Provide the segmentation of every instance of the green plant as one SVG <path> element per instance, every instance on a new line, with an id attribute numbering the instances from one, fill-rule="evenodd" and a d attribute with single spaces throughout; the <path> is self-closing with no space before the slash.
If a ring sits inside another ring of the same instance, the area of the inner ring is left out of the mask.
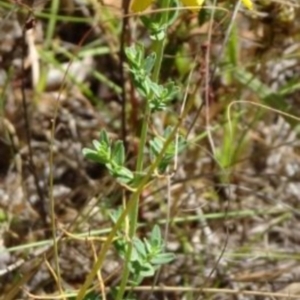
<path id="1" fill-rule="evenodd" d="M 83 154 L 92 161 L 105 165 L 110 174 L 121 184 L 133 193 L 127 207 L 132 204 L 129 213 L 129 227 L 127 231 L 124 220 L 127 211 L 123 209 L 114 212 L 110 215 L 115 224 L 115 240 L 114 245 L 120 256 L 124 261 L 124 269 L 121 284 L 117 291 L 116 299 L 123 299 L 126 284 L 137 285 L 146 277 L 153 276 L 160 265 L 168 263 L 175 258 L 173 253 L 164 253 L 164 243 L 158 226 L 154 226 L 149 239 L 140 239 L 137 235 L 138 211 L 140 195 L 145 186 L 155 179 L 156 174 L 162 175 L 166 171 L 176 155 L 186 147 L 185 139 L 177 134 L 177 139 L 174 134 L 178 130 L 170 127 L 166 128 L 161 136 L 157 134 L 150 140 L 148 127 L 152 117 L 156 112 L 166 110 L 179 93 L 179 88 L 172 80 L 163 84 L 159 82 L 159 77 L 165 42 L 167 28 L 175 20 L 176 14 L 166 11 L 157 15 L 142 18 L 143 23 L 147 28 L 153 44 L 153 50 L 148 56 L 144 46 L 139 42 L 125 50 L 128 61 L 128 67 L 135 87 L 140 96 L 144 101 L 143 122 L 140 134 L 140 142 L 135 171 L 127 169 L 125 159 L 125 149 L 122 141 L 111 142 L 105 130 L 101 131 L 98 141 L 93 141 L 93 148 L 83 148 Z M 164 8 L 179 5 L 175 1 L 164 0 L 159 7 Z M 81 299 L 84 294 L 84 288 L 82 288 L 77 299 Z M 150 156 L 151 165 L 145 166 L 148 159 L 147 152 Z"/>
<path id="2" fill-rule="evenodd" d="M 119 182 L 127 184 L 131 183 L 134 178 L 134 176 L 132 172 L 124 166 L 125 160 L 125 151 L 123 143 L 120 140 L 113 144 L 109 140 L 107 132 L 103 130 L 100 134 L 98 142 L 97 140 L 93 140 L 94 149 L 87 148 L 83 149 L 83 153 L 85 157 L 95 162 L 105 165 L 111 175 L 116 178 Z"/>
<path id="3" fill-rule="evenodd" d="M 133 238 L 131 242 L 133 246 L 132 248 L 130 260 L 127 262 L 129 270 L 132 275 L 130 281 L 132 285 L 138 285 L 146 277 L 152 277 L 160 265 L 168 263 L 174 259 L 175 255 L 172 253 L 164 253 L 164 244 L 160 229 L 158 225 L 155 225 L 150 235 L 149 239 L 145 238 L 141 239 L 136 236 Z M 123 231 L 118 231 L 117 235 L 117 239 L 115 240 L 114 245 L 118 252 L 120 256 L 124 259 L 126 258 L 126 254 L 128 250 L 128 242 L 124 238 Z M 114 222 L 116 222 L 120 215 L 122 211 L 118 210 L 112 213 L 111 217 Z"/>

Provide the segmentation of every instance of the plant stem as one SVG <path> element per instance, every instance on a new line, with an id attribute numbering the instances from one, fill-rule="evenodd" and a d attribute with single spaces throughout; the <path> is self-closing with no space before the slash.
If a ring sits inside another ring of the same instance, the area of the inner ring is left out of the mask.
<path id="1" fill-rule="evenodd" d="M 134 201 L 135 193 L 140 194 L 142 193 L 144 187 L 150 179 L 152 174 L 158 166 L 166 152 L 169 146 L 174 139 L 183 119 L 185 118 L 192 107 L 194 102 L 190 100 L 187 104 L 182 114 L 174 128 L 166 140 L 161 151 L 154 162 L 150 166 L 145 175 L 141 180 L 138 185 L 136 191 L 130 198 L 126 207 L 111 230 L 102 246 L 101 250 L 95 262 L 91 271 L 88 275 L 84 283 L 81 287 L 77 295 L 76 300 L 82 300 L 84 297 L 88 288 L 90 287 L 92 283 L 94 278 L 101 268 L 104 262 L 105 256 L 109 249 L 117 232 L 120 228 L 126 217 L 132 210 Z M 123 290 L 123 294 L 121 294 L 121 298 L 116 298 L 121 300 L 125 290 L 126 281 Z M 122 287 L 118 290 L 120 291 Z M 124 272 L 122 275 L 124 276 Z"/>
<path id="2" fill-rule="evenodd" d="M 51 3 L 50 13 L 50 17 L 46 32 L 46 35 L 44 43 L 44 50 L 48 51 L 53 43 L 56 27 L 58 11 L 59 9 L 59 5 L 60 1 L 58 0 L 52 0 Z M 42 67 L 40 76 L 36 89 L 38 93 L 42 92 L 45 89 L 47 77 L 47 71 L 44 65 Z"/>
<path id="3" fill-rule="evenodd" d="M 133 206 L 129 216 L 129 239 L 128 248 L 126 254 L 124 268 L 123 272 L 122 279 L 116 300 L 122 300 L 128 280 L 129 274 L 129 264 L 131 256 L 132 248 L 132 240 L 136 232 L 138 220 L 138 216 L 139 202 L 140 196 L 142 189 L 133 195 Z M 150 118 L 151 112 L 150 108 L 149 99 L 146 99 L 143 115 L 142 129 L 141 130 L 139 146 L 136 169 L 137 174 L 141 174 L 143 170 L 144 156 L 144 151 L 147 141 L 148 125 Z M 162 39 L 153 41 L 153 51 L 156 55 L 156 58 L 152 75 L 152 79 L 154 82 L 158 82 L 163 56 L 165 41 L 165 37 Z M 170 0 L 163 0 L 161 4 L 161 8 L 166 8 L 166 11 L 162 13 L 161 18 L 162 24 L 166 24 L 166 21 L 168 17 L 168 13 L 167 9 L 170 5 Z"/>
<path id="4" fill-rule="evenodd" d="M 155 83 L 159 81 L 159 76 L 163 57 L 165 42 L 166 38 L 165 40 L 166 35 L 164 35 L 164 38 L 160 40 L 154 40 L 153 45 L 153 51 L 156 55 L 156 59 L 152 75 L 152 79 Z M 166 10 L 161 16 L 162 20 L 161 24 L 167 24 L 168 16 L 168 10 Z M 162 1 L 162 5 L 161 7 L 162 9 L 170 7 L 170 0 L 164 0 Z"/>

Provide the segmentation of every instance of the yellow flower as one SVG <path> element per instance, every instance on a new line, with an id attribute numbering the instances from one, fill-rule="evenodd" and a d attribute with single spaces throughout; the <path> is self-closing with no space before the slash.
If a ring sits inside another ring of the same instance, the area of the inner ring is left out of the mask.
<path id="1" fill-rule="evenodd" d="M 131 11 L 136 12 L 141 12 L 145 10 L 150 6 L 153 1 L 154 0 L 132 0 L 131 3 Z M 186 6 L 194 6 L 194 7 L 198 6 L 200 10 L 200 8 L 205 0 L 181 0 L 182 3 Z M 247 0 L 250 1 L 252 0 Z"/>
<path id="2" fill-rule="evenodd" d="M 252 0 L 242 0 L 242 2 L 246 8 L 250 9 L 248 10 L 253 10 L 253 4 Z"/>
<path id="3" fill-rule="evenodd" d="M 153 1 L 154 0 L 132 0 L 131 3 L 131 7 L 130 5 L 131 11 L 136 12 L 141 12 L 147 9 L 147 7 L 149 7 Z"/>
<path id="4" fill-rule="evenodd" d="M 199 6 L 199 10 L 200 8 L 203 4 L 205 0 L 181 0 L 182 3 L 186 6 L 194 7 Z"/>

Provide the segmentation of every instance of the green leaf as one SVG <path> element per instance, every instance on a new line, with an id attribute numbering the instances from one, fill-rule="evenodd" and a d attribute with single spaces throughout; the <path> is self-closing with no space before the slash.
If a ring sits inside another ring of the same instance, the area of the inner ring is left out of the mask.
<path id="1" fill-rule="evenodd" d="M 153 31 L 151 32 L 150 37 L 153 41 L 160 41 L 164 39 L 166 35 L 166 31 L 161 28 L 159 29 L 161 30 Z"/>
<path id="2" fill-rule="evenodd" d="M 147 27 L 150 33 L 150 39 L 158 41 L 160 41 L 165 38 L 166 30 L 166 26 L 163 26 L 160 21 L 154 21 L 153 18 L 151 19 L 143 17 L 141 17 L 142 22 L 144 23 L 145 27 Z"/>
<path id="3" fill-rule="evenodd" d="M 151 75 L 151 72 L 155 63 L 156 59 L 156 55 L 154 52 L 152 53 L 146 58 L 144 63 L 143 64 L 143 68 L 145 71 L 147 75 Z"/>
<path id="4" fill-rule="evenodd" d="M 112 223 L 116 223 L 120 217 L 123 211 L 124 210 L 120 207 L 117 207 L 119 208 L 110 211 L 109 215 L 110 219 L 114 222 Z"/>
<path id="5" fill-rule="evenodd" d="M 144 259 L 146 258 L 147 254 L 146 248 L 144 244 L 139 238 L 135 237 L 133 240 L 133 243 L 134 247 L 137 251 L 142 257 Z"/>
<path id="6" fill-rule="evenodd" d="M 117 141 L 113 146 L 111 155 L 111 159 L 115 162 L 114 163 L 120 166 L 124 165 L 125 159 L 125 149 L 122 141 Z"/>
<path id="7" fill-rule="evenodd" d="M 95 140 L 92 140 L 94 141 L 92 142 L 95 149 L 98 151 L 98 149 L 101 149 L 101 145 L 99 141 Z"/>
<path id="8" fill-rule="evenodd" d="M 180 153 L 186 148 L 187 144 L 186 139 L 179 135 L 177 145 L 175 141 L 173 141 L 168 147 L 160 163 L 158 168 L 159 172 L 164 172 L 174 158 L 175 155 Z M 149 142 L 150 148 L 150 158 L 153 160 L 151 161 L 155 160 L 161 151 L 163 147 L 165 141 L 168 137 L 172 129 L 173 128 L 167 128 L 164 133 L 164 137 L 155 137 L 154 139 Z"/>
<path id="9" fill-rule="evenodd" d="M 148 239 L 145 238 L 144 240 L 144 244 L 146 249 L 146 252 L 151 253 L 152 251 L 152 246 L 150 242 L 149 243 Z"/>
<path id="10" fill-rule="evenodd" d="M 142 44 L 136 43 L 136 44 L 130 47 L 128 47 L 125 49 L 125 53 L 129 61 L 131 67 L 138 70 L 139 68 L 140 70 L 142 62 L 144 59 L 144 47 Z"/>
<path id="11" fill-rule="evenodd" d="M 160 265 L 169 263 L 175 259 L 175 255 L 172 253 L 161 253 L 159 254 L 158 254 L 154 257 L 151 259 L 151 263 L 155 265 Z"/>
<path id="12" fill-rule="evenodd" d="M 142 277 L 152 277 L 155 273 L 155 269 L 150 263 L 146 263 L 143 265 L 143 269 L 141 270 L 139 275 Z"/>
<path id="13" fill-rule="evenodd" d="M 151 77 L 146 77 L 144 78 L 143 78 L 141 82 L 141 86 L 143 89 L 144 93 L 144 97 L 147 98 L 149 97 L 152 92 L 152 82 L 150 78 Z"/>
<path id="14" fill-rule="evenodd" d="M 125 167 L 116 165 L 114 162 L 110 162 L 112 163 L 107 163 L 106 166 L 109 172 L 113 177 L 118 179 L 119 181 L 119 182 L 127 184 L 132 182 L 134 178 L 134 174 L 128 169 Z"/>
<path id="15" fill-rule="evenodd" d="M 99 140 L 100 144 L 105 146 L 105 147 L 109 148 L 110 144 L 109 138 L 107 132 L 104 130 L 102 130 L 99 135 Z"/>
<path id="16" fill-rule="evenodd" d="M 236 24 L 233 24 L 228 43 L 226 49 L 226 56 L 229 64 L 233 66 L 238 66 L 239 40 L 238 32 Z"/>
<path id="17" fill-rule="evenodd" d="M 143 261 L 141 264 L 141 262 L 137 260 L 132 262 L 131 261 L 130 267 L 132 271 L 133 274 L 140 277 L 148 277 L 153 276 L 155 272 L 155 268 L 150 263 Z"/>
<path id="18" fill-rule="evenodd" d="M 296 92 L 300 90 L 300 83 L 298 78 L 294 78 L 290 80 L 284 85 L 280 88 L 278 93 L 282 96 L 285 96 Z"/>
<path id="19" fill-rule="evenodd" d="M 118 174 L 118 179 L 122 180 L 122 182 L 127 183 L 131 182 L 134 178 L 134 176 L 132 172 L 128 169 L 125 167 L 121 167 L 118 171 L 117 176 Z"/>
<path id="20" fill-rule="evenodd" d="M 88 148 L 83 148 L 82 152 L 83 154 L 87 159 L 97 163 L 103 164 L 107 163 L 106 162 L 103 158 L 102 159 L 96 151 Z"/>
<path id="21" fill-rule="evenodd" d="M 177 96 L 180 91 L 180 89 L 177 85 L 177 84 L 172 81 L 171 81 L 166 84 L 166 91 L 167 89 L 166 98 L 167 96 L 169 100 L 171 100 Z"/>
<path id="22" fill-rule="evenodd" d="M 149 142 L 150 146 L 150 150 L 156 158 L 158 156 L 161 151 L 163 147 L 163 141 L 159 138 L 155 137 L 154 139 Z"/>
<path id="23" fill-rule="evenodd" d="M 133 247 L 131 251 L 130 264 L 134 264 L 136 268 L 138 266 L 136 265 L 141 265 L 143 264 L 143 260 L 142 257 L 140 257 L 139 253 L 135 247 Z"/>
<path id="24" fill-rule="evenodd" d="M 150 238 L 150 242 L 153 248 L 154 246 L 155 248 L 161 245 L 162 243 L 162 238 L 160 229 L 158 225 L 155 225 L 152 230 Z"/>
<path id="25" fill-rule="evenodd" d="M 174 100 L 179 91 L 179 88 L 172 82 L 168 82 L 163 86 L 156 83 L 151 83 L 151 90 L 152 92 L 150 102 L 150 107 L 152 111 L 160 111 L 165 109 L 169 103 L 170 101 Z"/>

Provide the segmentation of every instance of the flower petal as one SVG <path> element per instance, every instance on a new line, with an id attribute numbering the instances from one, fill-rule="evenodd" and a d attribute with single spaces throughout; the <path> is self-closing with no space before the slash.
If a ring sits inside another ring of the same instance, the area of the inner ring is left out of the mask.
<path id="1" fill-rule="evenodd" d="M 248 10 L 253 10 L 253 4 L 252 0 L 242 0 L 242 2 L 246 8 L 250 9 Z"/>
<path id="2" fill-rule="evenodd" d="M 184 4 L 182 5 L 194 7 L 196 6 L 200 6 L 199 7 L 198 9 L 193 8 L 192 10 L 196 10 L 196 11 L 200 9 L 203 4 L 205 0 L 182 0 L 180 1 Z"/>
<path id="3" fill-rule="evenodd" d="M 133 12 L 138 13 L 136 12 L 141 12 L 145 10 L 150 6 L 153 1 L 154 0 L 133 0 L 131 1 L 130 10 Z"/>

